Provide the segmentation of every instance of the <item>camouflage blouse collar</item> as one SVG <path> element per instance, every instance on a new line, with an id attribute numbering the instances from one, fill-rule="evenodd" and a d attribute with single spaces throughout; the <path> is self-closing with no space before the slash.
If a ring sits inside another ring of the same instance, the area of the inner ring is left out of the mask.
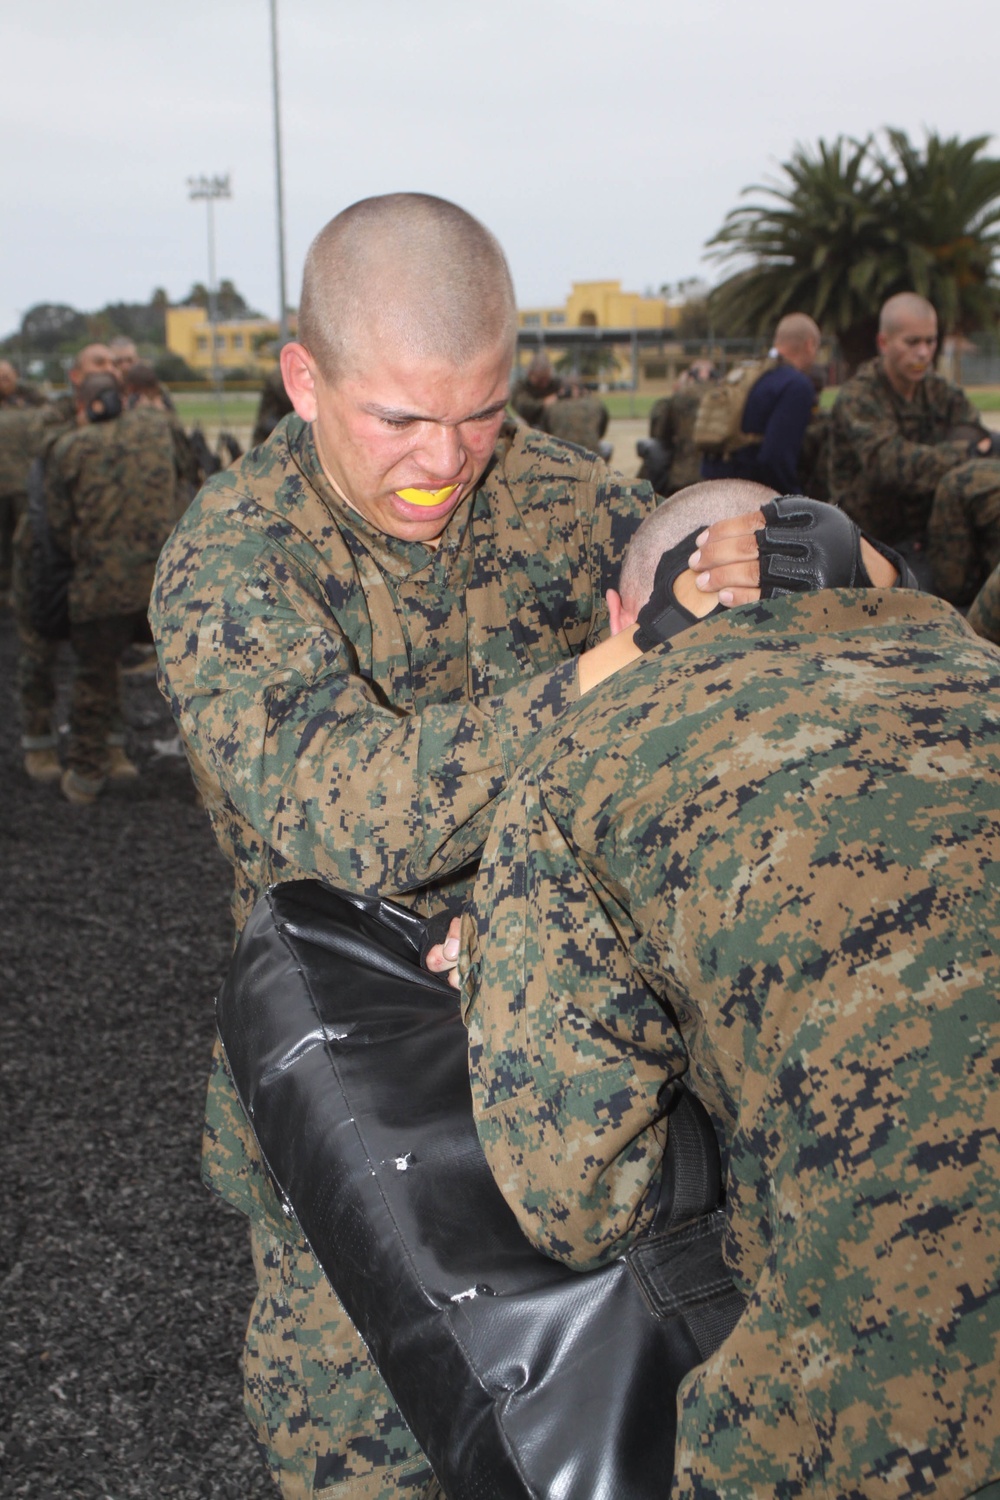
<path id="1" fill-rule="evenodd" d="M 471 506 L 468 500 L 462 504 L 448 523 L 438 548 L 432 549 L 419 542 L 408 542 L 388 535 L 374 526 L 360 513 L 348 506 L 330 483 L 320 461 L 311 425 L 292 415 L 286 421 L 286 437 L 291 457 L 310 487 L 319 497 L 342 531 L 348 531 L 359 539 L 381 568 L 394 576 L 405 577 L 427 569 L 438 559 L 447 560 L 459 549 L 467 532 Z"/>

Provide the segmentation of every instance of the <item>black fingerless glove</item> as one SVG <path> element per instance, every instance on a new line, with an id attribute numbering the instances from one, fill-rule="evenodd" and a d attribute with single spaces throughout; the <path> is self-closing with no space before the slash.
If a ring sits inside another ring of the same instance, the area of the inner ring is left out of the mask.
<path id="1" fill-rule="evenodd" d="M 839 508 L 800 496 L 784 496 L 761 507 L 766 527 L 756 532 L 759 553 L 761 596 L 770 597 L 837 587 L 873 587 L 861 554 L 862 537 L 899 572 L 898 587 L 919 588 L 915 575 L 897 552 L 866 534 Z"/>
<path id="2" fill-rule="evenodd" d="M 678 576 L 687 569 L 689 558 L 695 549 L 696 538 L 705 527 L 699 526 L 673 548 L 663 553 L 657 565 L 652 592 L 647 602 L 638 612 L 636 629 L 633 638 L 636 645 L 644 652 L 664 643 L 679 632 L 698 622 L 698 618 L 675 599 L 673 586 Z"/>

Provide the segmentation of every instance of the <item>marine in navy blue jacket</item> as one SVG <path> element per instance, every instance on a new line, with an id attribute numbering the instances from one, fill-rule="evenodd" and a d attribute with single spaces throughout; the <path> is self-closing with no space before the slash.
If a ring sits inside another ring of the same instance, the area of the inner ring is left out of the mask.
<path id="1" fill-rule="evenodd" d="M 803 438 L 816 401 L 816 390 L 806 371 L 814 364 L 820 341 L 818 326 L 806 314 L 792 313 L 781 319 L 776 330 L 773 349 L 782 362 L 759 378 L 748 394 L 741 427 L 748 434 L 762 434 L 762 441 L 736 450 L 728 459 L 705 457 L 700 472 L 705 479 L 734 477 L 753 480 L 770 486 L 783 495 L 797 491 L 797 471 Z"/>

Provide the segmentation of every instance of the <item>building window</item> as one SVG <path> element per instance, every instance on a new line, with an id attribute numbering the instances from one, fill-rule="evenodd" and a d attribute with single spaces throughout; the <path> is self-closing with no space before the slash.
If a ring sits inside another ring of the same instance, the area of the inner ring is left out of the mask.
<path id="1" fill-rule="evenodd" d="M 549 326 L 563 326 L 566 320 L 564 311 L 556 311 L 548 314 L 546 320 Z"/>
<path id="2" fill-rule="evenodd" d="M 541 318 L 539 314 L 535 313 L 525 313 L 522 319 L 522 326 L 526 328 L 537 328 L 541 326 Z"/>
<path id="3" fill-rule="evenodd" d="M 234 333 L 232 336 L 232 346 L 234 350 L 242 350 L 244 347 L 244 335 L 241 333 Z"/>
<path id="4" fill-rule="evenodd" d="M 648 380 L 662 380 L 667 378 L 667 366 L 665 361 L 650 361 L 645 364 L 645 375 Z"/>
<path id="5" fill-rule="evenodd" d="M 225 349 L 226 343 L 225 335 L 216 334 L 215 339 L 215 347 L 217 351 Z"/>
<path id="6" fill-rule="evenodd" d="M 197 337 L 197 347 L 199 352 L 207 352 L 209 345 L 208 337 L 202 335 Z"/>

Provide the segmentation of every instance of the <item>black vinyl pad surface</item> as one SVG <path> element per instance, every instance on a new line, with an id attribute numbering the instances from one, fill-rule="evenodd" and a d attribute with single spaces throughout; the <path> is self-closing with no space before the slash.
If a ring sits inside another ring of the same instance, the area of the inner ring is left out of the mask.
<path id="1" fill-rule="evenodd" d="M 467 1041 L 455 990 L 418 966 L 425 922 L 390 901 L 346 895 L 312 881 L 273 886 L 258 903 L 241 937 L 218 1002 L 219 1030 L 239 1096 L 278 1188 L 368 1348 L 450 1500 L 662 1500 L 672 1476 L 676 1390 L 683 1376 L 723 1342 L 744 1306 L 721 1261 L 720 1171 L 714 1132 L 701 1106 L 683 1089 L 673 1098 L 664 1184 L 655 1231 L 614 1264 L 581 1275 L 545 1257 L 526 1240 L 491 1175 L 474 1127 L 467 1067 Z"/>

